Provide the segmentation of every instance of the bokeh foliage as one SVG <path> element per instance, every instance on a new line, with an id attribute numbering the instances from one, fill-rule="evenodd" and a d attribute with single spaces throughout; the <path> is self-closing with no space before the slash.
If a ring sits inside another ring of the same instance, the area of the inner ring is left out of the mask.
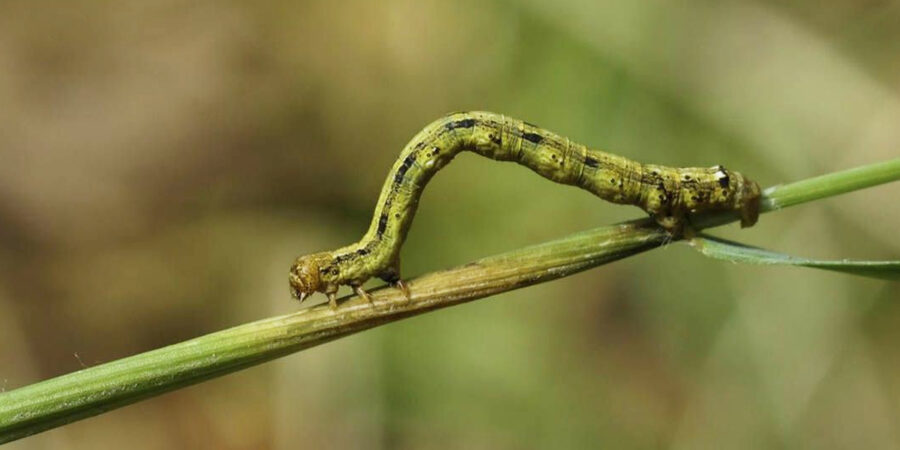
<path id="1" fill-rule="evenodd" d="M 386 171 L 407 139 L 431 120 L 452 110 L 485 109 L 520 117 L 587 144 L 643 160 L 675 165 L 725 164 L 769 185 L 895 157 L 900 153 L 900 66 L 897 62 L 900 5 L 892 2 L 724 2 L 351 1 L 341 2 L 83 2 L 6 0 L 0 7 L 0 277 L 0 386 L 6 389 L 291 309 L 285 278 L 292 256 L 347 244 L 364 232 Z M 204 448 L 294 448 L 297 442 L 333 448 L 582 448 L 601 444 L 618 448 L 830 448 L 899 446 L 900 376 L 898 287 L 883 282 L 808 270 L 730 265 L 673 247 L 548 284 L 392 325 L 13 444 L 9 448 Z M 430 184 L 403 255 L 406 274 L 418 274 L 641 214 L 638 209 L 604 204 L 583 191 L 551 184 L 522 168 L 463 155 Z M 894 184 L 765 216 L 755 228 L 716 233 L 785 252 L 823 258 L 895 259 L 900 252 L 898 186 Z"/>

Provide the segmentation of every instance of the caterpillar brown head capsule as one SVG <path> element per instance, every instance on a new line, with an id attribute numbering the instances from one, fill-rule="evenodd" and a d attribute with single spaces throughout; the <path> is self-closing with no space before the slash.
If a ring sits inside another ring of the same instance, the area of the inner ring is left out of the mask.
<path id="1" fill-rule="evenodd" d="M 320 290 L 322 286 L 319 267 L 321 260 L 327 260 L 330 256 L 326 253 L 318 253 L 297 258 L 290 271 L 290 282 L 292 294 L 297 299 L 302 302 L 308 296 Z"/>
<path id="2" fill-rule="evenodd" d="M 334 295 L 340 285 L 350 285 L 363 296 L 367 296 L 360 287 L 366 280 L 377 276 L 406 290 L 400 279 L 399 253 L 415 214 L 421 193 L 431 177 L 462 151 L 470 151 L 495 160 L 516 162 L 553 181 L 582 188 L 609 202 L 634 205 L 643 209 L 673 236 L 680 236 L 689 215 L 712 211 L 731 211 L 739 215 L 744 228 L 756 223 L 759 212 L 760 190 L 758 185 L 737 172 L 718 166 L 707 168 L 678 168 L 640 163 L 617 155 L 591 149 L 531 124 L 489 112 L 451 113 L 429 125 L 408 143 L 393 166 L 382 189 L 369 230 L 359 242 L 334 251 L 318 253 L 298 258 L 291 269 L 290 282 L 293 295 L 301 300 L 314 292 L 326 292 L 334 307 Z"/>

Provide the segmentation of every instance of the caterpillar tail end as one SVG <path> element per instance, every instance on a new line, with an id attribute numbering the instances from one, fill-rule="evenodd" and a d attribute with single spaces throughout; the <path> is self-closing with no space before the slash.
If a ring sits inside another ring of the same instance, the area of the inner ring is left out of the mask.
<path id="1" fill-rule="evenodd" d="M 745 179 L 742 190 L 740 214 L 741 218 L 741 227 L 745 228 L 753 226 L 757 222 L 760 211 L 761 191 L 759 186 L 755 181 Z"/>

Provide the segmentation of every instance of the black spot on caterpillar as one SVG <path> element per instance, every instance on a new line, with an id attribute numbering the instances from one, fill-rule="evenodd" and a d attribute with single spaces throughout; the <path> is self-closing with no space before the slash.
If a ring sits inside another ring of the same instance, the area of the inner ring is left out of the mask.
<path id="1" fill-rule="evenodd" d="M 378 227 L 376 233 L 378 236 L 382 236 L 385 232 L 386 231 L 388 218 L 386 213 L 382 213 L 378 221 Z"/>
<path id="2" fill-rule="evenodd" d="M 523 133 L 522 137 L 526 140 L 533 143 L 537 144 L 541 142 L 543 138 L 540 134 L 534 133 Z"/>
<path id="3" fill-rule="evenodd" d="M 361 296 L 368 296 L 358 287 L 373 276 L 403 286 L 400 278 L 399 253 L 415 214 L 422 191 L 432 176 L 462 151 L 471 151 L 495 160 L 516 162 L 553 181 L 582 188 L 609 202 L 634 205 L 643 209 L 671 234 L 679 235 L 689 214 L 707 211 L 734 211 L 739 214 L 744 227 L 753 225 L 758 218 L 760 190 L 757 184 L 738 173 L 719 166 L 708 168 L 676 168 L 641 163 L 616 155 L 592 149 L 525 122 L 486 112 L 453 113 L 428 125 L 407 144 L 388 176 L 379 198 L 371 227 L 359 242 L 333 251 L 299 257 L 290 270 L 290 282 L 293 295 L 301 300 L 316 291 L 326 293 L 334 306 L 335 293 L 340 285 L 351 285 Z"/>
<path id="4" fill-rule="evenodd" d="M 416 153 L 412 153 L 405 158 L 400 166 L 397 170 L 394 179 L 394 184 L 399 184 L 403 182 L 403 179 L 407 171 L 412 165 L 414 162 L 416 157 Z"/>
<path id="5" fill-rule="evenodd" d="M 464 119 L 453 122 L 450 122 L 445 125 L 446 130 L 453 130 L 459 128 L 472 128 L 477 122 L 473 119 Z M 459 114 L 464 114 L 463 112 Z"/>

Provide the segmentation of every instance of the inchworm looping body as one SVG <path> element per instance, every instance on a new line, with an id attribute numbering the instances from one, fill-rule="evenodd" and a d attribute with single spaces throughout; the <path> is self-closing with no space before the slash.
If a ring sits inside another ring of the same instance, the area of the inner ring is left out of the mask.
<path id="1" fill-rule="evenodd" d="M 706 168 L 677 168 L 639 163 L 620 156 L 587 148 L 566 138 L 519 120 L 488 112 L 452 113 L 428 125 L 408 143 L 390 172 L 381 193 L 370 229 L 359 242 L 333 251 L 298 257 L 290 272 L 290 282 L 293 295 L 301 300 L 316 291 L 326 293 L 332 305 L 339 285 L 350 285 L 362 297 L 368 297 L 360 287 L 365 281 L 376 276 L 406 290 L 400 278 L 399 253 L 413 219 L 421 193 L 431 177 L 462 151 L 471 151 L 495 160 L 516 162 L 555 182 L 581 187 L 610 202 L 635 205 L 643 209 L 663 227 L 675 236 L 681 235 L 687 216 L 706 211 L 734 211 L 739 214 L 744 227 L 753 225 L 758 218 L 760 191 L 758 185 L 739 173 L 717 166 Z"/>

